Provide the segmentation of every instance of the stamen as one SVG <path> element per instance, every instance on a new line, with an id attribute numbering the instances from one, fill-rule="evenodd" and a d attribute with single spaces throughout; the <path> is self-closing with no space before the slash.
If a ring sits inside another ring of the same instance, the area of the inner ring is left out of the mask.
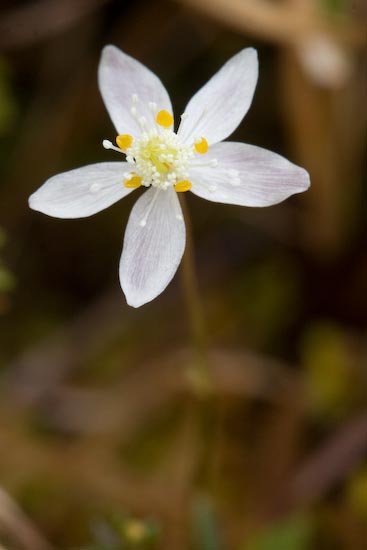
<path id="1" fill-rule="evenodd" d="M 138 96 L 135 92 L 133 95 L 132 93 L 132 102 L 136 104 L 138 101 Z"/>
<path id="2" fill-rule="evenodd" d="M 111 141 L 110 141 L 106 139 L 104 139 L 102 143 L 102 144 L 105 149 L 109 149 L 114 147 Z"/>
<path id="3" fill-rule="evenodd" d="M 126 178 L 124 182 L 124 186 L 127 188 L 135 188 L 133 189 L 140 187 L 142 184 L 142 179 L 140 176 L 134 175 L 128 175 L 130 176 Z"/>
<path id="4" fill-rule="evenodd" d="M 106 140 L 103 140 L 102 144 L 105 149 L 111 149 L 120 153 L 124 153 L 123 152 L 120 148 L 113 145 L 111 141 L 104 139 Z"/>
<path id="5" fill-rule="evenodd" d="M 209 147 L 208 144 L 207 140 L 203 137 L 201 137 L 200 141 L 194 143 L 194 147 L 196 151 L 200 154 L 204 154 L 207 153 Z"/>
<path id="6" fill-rule="evenodd" d="M 188 180 L 181 180 L 174 185 L 176 192 L 184 192 L 189 191 L 192 187 L 192 183 Z"/>
<path id="7" fill-rule="evenodd" d="M 159 111 L 156 117 L 156 122 L 161 126 L 168 128 L 173 125 L 174 120 L 173 116 L 167 111 L 166 110 L 162 110 L 160 111 Z"/>
<path id="8" fill-rule="evenodd" d="M 116 139 L 116 142 L 119 148 L 124 152 L 129 148 L 130 148 L 133 142 L 133 138 L 131 135 L 127 134 L 121 134 L 123 135 L 118 135 Z"/>

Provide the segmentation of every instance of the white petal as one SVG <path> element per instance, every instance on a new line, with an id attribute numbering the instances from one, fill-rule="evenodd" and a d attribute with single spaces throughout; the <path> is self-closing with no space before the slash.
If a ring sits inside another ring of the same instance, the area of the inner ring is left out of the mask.
<path id="1" fill-rule="evenodd" d="M 33 209 L 54 217 L 63 218 L 78 218 L 90 216 L 108 207 L 130 193 L 132 189 L 125 188 L 123 184 L 123 174 L 128 171 L 129 165 L 125 162 L 106 162 L 86 166 L 62 173 L 52 177 L 48 180 L 34 193 L 29 197 L 29 206 Z"/>
<path id="2" fill-rule="evenodd" d="M 133 105 L 133 96 L 137 94 L 137 101 L 135 105 L 139 117 L 144 117 L 149 122 L 153 122 L 153 115 L 148 102 L 157 104 L 157 111 L 166 110 L 172 113 L 171 103 L 167 91 L 158 77 L 146 67 L 114 46 L 110 45 L 103 49 L 100 62 L 98 75 L 100 91 L 106 107 L 118 133 L 135 135 L 141 131 L 137 118 L 133 116 L 131 109 Z"/>
<path id="3" fill-rule="evenodd" d="M 309 175 L 305 170 L 293 164 L 283 157 L 265 149 L 251 145 L 233 142 L 223 142 L 210 147 L 209 152 L 200 159 L 195 159 L 190 169 L 190 179 L 193 185 L 192 192 L 205 199 L 217 202 L 247 206 L 267 206 L 279 203 L 291 195 L 307 190 L 310 184 Z M 204 162 L 210 163 L 212 159 L 217 159 L 218 163 L 217 167 L 204 166 Z"/>
<path id="4" fill-rule="evenodd" d="M 201 137 L 205 137 L 209 144 L 218 142 L 229 136 L 237 127 L 247 112 L 251 104 L 258 77 L 258 61 L 256 49 L 248 48 L 241 51 L 229 60 L 192 98 L 185 109 L 185 115 L 180 126 L 178 133 L 184 141 Z"/>
<path id="5" fill-rule="evenodd" d="M 120 282 L 128 304 L 134 307 L 138 307 L 152 300 L 164 290 L 174 276 L 183 255 L 185 244 L 185 226 L 176 192 L 171 188 L 165 191 L 152 187 L 138 199 L 132 210 L 125 233 L 124 245 L 120 263 Z"/>

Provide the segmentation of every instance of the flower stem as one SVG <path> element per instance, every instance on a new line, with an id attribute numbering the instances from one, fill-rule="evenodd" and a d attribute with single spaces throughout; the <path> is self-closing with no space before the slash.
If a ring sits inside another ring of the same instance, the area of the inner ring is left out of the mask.
<path id="1" fill-rule="evenodd" d="M 190 378 L 198 392 L 207 391 L 209 386 L 209 380 L 207 350 L 208 345 L 205 318 L 199 291 L 198 282 L 196 272 L 194 256 L 191 218 L 187 206 L 186 198 L 184 193 L 180 193 L 179 197 L 186 225 L 186 246 L 182 262 L 181 277 L 184 296 L 191 328 L 192 338 L 195 350 L 195 358 L 193 367 L 190 372 Z"/>

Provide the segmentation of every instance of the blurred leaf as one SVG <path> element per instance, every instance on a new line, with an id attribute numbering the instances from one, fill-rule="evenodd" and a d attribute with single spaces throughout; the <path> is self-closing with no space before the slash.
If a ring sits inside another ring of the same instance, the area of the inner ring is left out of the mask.
<path id="1" fill-rule="evenodd" d="M 353 512 L 367 522 L 367 465 L 356 472 L 352 477 L 347 487 L 347 496 L 346 494 L 347 501 Z"/>
<path id="2" fill-rule="evenodd" d="M 91 524 L 90 528 L 93 534 L 94 544 L 95 547 L 107 548 L 110 550 L 114 550 L 118 549 L 121 545 L 121 538 L 116 531 L 109 521 L 105 519 L 95 519 Z"/>
<path id="3" fill-rule="evenodd" d="M 176 404 L 168 408 L 159 415 L 152 417 L 150 422 L 145 423 L 143 429 L 135 433 L 133 437 L 129 441 L 128 445 L 124 444 L 121 449 L 121 455 L 125 463 L 137 471 L 150 472 L 155 470 L 165 458 L 174 441 L 177 434 L 177 427 L 181 418 L 182 412 L 180 404 Z"/>
<path id="4" fill-rule="evenodd" d="M 193 548 L 196 550 L 220 550 L 221 546 L 217 520 L 213 506 L 210 500 L 205 497 L 200 497 L 196 499 L 193 507 L 192 516 L 192 536 Z"/>
<path id="5" fill-rule="evenodd" d="M 320 0 L 320 6 L 323 11 L 330 15 L 335 15 L 347 13 L 346 12 L 347 5 L 345 0 Z"/>
<path id="6" fill-rule="evenodd" d="M 10 291 L 14 288 L 15 284 L 15 280 L 11 273 L 0 265 L 0 292 L 6 292 Z"/>
<path id="7" fill-rule="evenodd" d="M 353 363 L 353 355 L 348 338 L 339 327 L 324 322 L 311 327 L 304 341 L 302 353 L 303 357 L 302 361 L 305 371 L 305 380 L 311 407 L 318 414 L 334 417 L 339 417 L 348 409 L 353 399 L 356 374 Z"/>
<path id="8" fill-rule="evenodd" d="M 0 226 L 0 248 L 3 247 L 6 241 L 6 236 L 4 231 Z"/>
<path id="9" fill-rule="evenodd" d="M 12 94 L 9 81 L 9 73 L 7 65 L 4 59 L 0 59 L 0 134 L 7 131 L 11 126 L 15 119 L 17 110 L 15 100 Z"/>
<path id="10" fill-rule="evenodd" d="M 15 280 L 11 273 L 0 264 L 0 292 L 7 292 L 13 289 L 15 285 Z M 6 235 L 3 229 L 0 226 L 0 248 L 5 245 L 6 239 Z"/>
<path id="11" fill-rule="evenodd" d="M 241 550 L 306 550 L 311 549 L 311 544 L 314 530 L 312 522 L 309 517 L 301 516 L 293 516 L 272 526 L 242 546 Z"/>
<path id="12" fill-rule="evenodd" d="M 293 321 L 298 309 L 299 290 L 297 273 L 293 266 L 286 259 L 273 257 L 248 269 L 245 275 L 240 278 L 239 287 L 235 288 L 236 306 L 241 308 L 245 315 L 246 331 L 252 340 L 260 342 L 272 342 L 272 348 L 281 341 L 280 337 L 288 328 Z"/>

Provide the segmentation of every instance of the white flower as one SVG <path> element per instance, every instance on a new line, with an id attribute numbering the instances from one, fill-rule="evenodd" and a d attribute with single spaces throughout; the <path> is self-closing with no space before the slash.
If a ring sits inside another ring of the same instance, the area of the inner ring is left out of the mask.
<path id="1" fill-rule="evenodd" d="M 99 86 L 104 102 L 118 133 L 117 147 L 105 139 L 103 146 L 126 154 L 126 160 L 121 162 L 106 162 L 86 166 L 52 177 L 29 198 L 30 208 L 58 218 L 75 218 L 89 216 L 104 209 L 141 186 L 150 188 L 138 198 L 133 208 L 127 225 L 120 265 L 120 282 L 129 305 L 137 307 L 152 300 L 163 291 L 174 276 L 183 255 L 185 244 L 185 227 L 177 193 L 191 190 L 194 194 L 211 201 L 248 206 L 266 206 L 278 203 L 293 194 L 305 191 L 309 186 L 309 177 L 306 171 L 274 153 L 255 146 L 232 142 L 221 142 L 235 130 L 250 107 L 258 76 L 258 64 L 256 50 L 249 48 L 241 51 L 227 62 L 189 101 L 176 134 L 173 129 L 172 108 L 168 94 L 158 77 L 140 63 L 113 46 L 106 46 L 103 51 L 99 67 Z"/>

